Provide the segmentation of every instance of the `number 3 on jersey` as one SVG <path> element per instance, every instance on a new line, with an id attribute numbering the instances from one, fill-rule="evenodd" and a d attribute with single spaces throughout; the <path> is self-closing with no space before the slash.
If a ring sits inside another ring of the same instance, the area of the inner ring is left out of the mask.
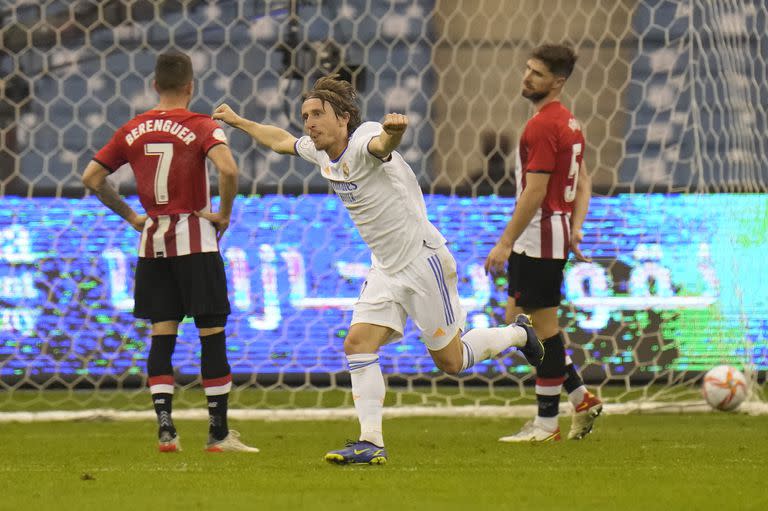
<path id="1" fill-rule="evenodd" d="M 149 143 L 144 145 L 144 154 L 150 156 L 159 156 L 155 174 L 154 184 L 155 204 L 166 204 L 169 202 L 168 185 L 169 174 L 173 152 L 173 143 Z"/>
<path id="2" fill-rule="evenodd" d="M 572 154 L 568 177 L 569 182 L 572 178 L 572 185 L 566 186 L 564 193 L 564 198 L 566 202 L 571 202 L 575 199 L 577 186 L 578 177 L 580 166 L 577 160 L 582 151 L 582 144 L 578 143 L 572 145 Z"/>

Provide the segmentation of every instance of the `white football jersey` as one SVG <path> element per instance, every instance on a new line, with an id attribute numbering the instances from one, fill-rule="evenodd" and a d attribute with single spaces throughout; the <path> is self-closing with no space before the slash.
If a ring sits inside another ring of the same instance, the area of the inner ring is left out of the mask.
<path id="1" fill-rule="evenodd" d="M 375 122 L 365 122 L 354 131 L 345 150 L 337 160 L 332 161 L 325 151 L 318 151 L 310 137 L 304 136 L 298 139 L 295 145 L 296 153 L 302 158 L 319 166 L 323 177 L 327 179 L 333 189 L 347 209 L 361 236 L 372 252 L 373 265 L 388 273 L 396 273 L 417 258 L 424 244 L 432 248 L 438 248 L 446 243 L 444 237 L 428 220 L 424 199 L 418 182 L 412 170 L 399 153 L 393 152 L 389 161 L 383 161 L 369 152 L 368 145 L 371 139 L 383 131 L 382 124 Z"/>

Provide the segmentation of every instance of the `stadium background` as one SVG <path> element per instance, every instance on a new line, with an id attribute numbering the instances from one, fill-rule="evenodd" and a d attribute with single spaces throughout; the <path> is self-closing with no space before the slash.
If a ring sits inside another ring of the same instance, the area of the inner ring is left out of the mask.
<path id="1" fill-rule="evenodd" d="M 568 41 L 581 55 L 563 98 L 586 127 L 588 167 L 597 191 L 586 226 L 586 246 L 595 263 L 568 267 L 563 318 L 573 357 L 599 391 L 616 382 L 622 390 L 655 388 L 642 397 L 655 397 L 673 388 L 692 389 L 704 369 L 723 361 L 744 368 L 756 382 L 768 367 L 768 287 L 760 261 L 768 246 L 768 170 L 765 165 L 767 27 L 765 5 L 748 1 L 678 2 L 660 0 L 556 2 L 363 1 L 79 2 L 52 1 L 2 3 L 0 134 L 0 382 L 7 403 L 17 389 L 139 386 L 148 348 L 148 326 L 130 315 L 136 236 L 83 191 L 78 178 L 95 151 L 128 119 L 155 104 L 149 83 L 156 53 L 173 46 L 191 53 L 197 74 L 192 110 L 207 113 L 224 101 L 249 118 L 289 127 L 297 135 L 301 92 L 321 73 L 340 72 L 358 86 L 365 118 L 378 119 L 391 110 L 408 114 L 411 123 L 401 149 L 425 191 L 432 221 L 444 232 L 459 263 L 462 295 L 475 325 L 497 324 L 503 318 L 504 281 L 486 278 L 480 267 L 513 209 L 514 184 L 509 178 L 516 140 L 531 110 L 518 91 L 527 51 L 541 41 Z M 235 312 L 230 323 L 229 350 L 240 385 L 321 386 L 345 381 L 341 343 L 370 257 L 338 201 L 312 167 L 299 159 L 269 155 L 243 134 L 227 130 L 242 173 L 233 226 L 223 242 Z M 457 380 L 437 373 L 413 329 L 403 341 L 385 348 L 384 369 L 392 381 L 451 383 L 469 381 L 493 388 L 531 382 L 529 370 L 515 356 L 485 363 Z M 195 384 L 199 354 L 194 329 L 185 323 L 174 361 L 181 379 Z M 129 197 L 134 191 L 129 169 L 120 170 L 113 181 Z"/>

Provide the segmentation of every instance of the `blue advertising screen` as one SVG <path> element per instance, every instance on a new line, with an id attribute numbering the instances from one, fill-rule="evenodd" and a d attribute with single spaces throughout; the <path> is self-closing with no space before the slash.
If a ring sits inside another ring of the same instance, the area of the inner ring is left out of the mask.
<path id="1" fill-rule="evenodd" d="M 627 195 L 593 199 L 585 228 L 585 251 L 595 259 L 590 263 L 568 263 L 563 286 L 562 322 L 574 360 L 606 375 L 645 376 L 663 371 L 704 370 L 720 362 L 768 369 L 768 278 L 763 270 L 768 248 L 768 195 Z M 0 377 L 93 377 L 144 373 L 150 338 L 148 322 L 132 318 L 133 284 L 138 234 L 94 199 L 37 199 L 1 198 L 0 203 Z M 227 325 L 228 351 L 234 374 L 325 373 L 345 370 L 342 343 L 351 319 L 353 306 L 370 265 L 370 254 L 335 195 L 238 197 L 230 229 L 222 241 L 233 312 Z M 426 200 L 431 219 L 447 239 L 459 267 L 459 292 L 468 314 L 468 327 L 503 324 L 507 279 L 486 276 L 483 261 L 511 216 L 515 200 L 496 197 L 467 198 L 428 196 Z M 403 339 L 382 348 L 382 368 L 389 374 L 427 375 L 437 371 L 411 323 Z M 200 346 L 192 321 L 183 322 L 173 364 L 181 374 L 198 374 Z M 512 355 L 477 365 L 475 374 L 524 373 L 530 370 L 521 358 Z"/>

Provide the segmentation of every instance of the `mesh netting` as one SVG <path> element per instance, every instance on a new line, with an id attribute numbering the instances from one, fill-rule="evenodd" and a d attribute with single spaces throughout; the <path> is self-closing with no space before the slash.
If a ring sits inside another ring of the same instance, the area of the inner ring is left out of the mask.
<path id="1" fill-rule="evenodd" d="M 702 371 L 720 362 L 745 368 L 754 381 L 768 366 L 766 281 L 758 264 L 768 247 L 768 200 L 764 194 L 704 194 L 710 192 L 766 192 L 768 172 L 765 165 L 767 14 L 765 3 L 742 0 L 688 1 L 428 1 L 262 2 L 144 1 L 72 2 L 49 0 L 2 3 L 0 130 L 0 242 L 0 387 L 8 404 L 25 389 L 35 395 L 26 402 L 68 403 L 75 400 L 73 388 L 122 388 L 139 396 L 148 348 L 148 325 L 131 316 L 136 237 L 92 198 L 85 199 L 79 176 L 93 155 L 125 121 L 156 103 L 150 86 L 155 57 L 163 49 L 180 48 L 192 56 L 196 77 L 192 111 L 209 112 L 223 101 L 248 118 L 282 126 L 299 135 L 301 94 L 318 76 L 336 71 L 358 87 L 365 119 L 379 119 L 390 110 L 408 114 L 410 124 L 400 149 L 425 191 L 431 218 L 447 237 L 460 268 L 460 290 L 472 326 L 496 325 L 503 320 L 506 280 L 490 281 L 480 266 L 514 208 L 512 168 L 517 140 L 531 111 L 518 89 L 530 49 L 547 40 L 573 43 L 581 57 L 562 98 L 586 127 L 586 161 L 597 193 L 586 226 L 586 248 L 596 261 L 567 267 L 562 321 L 574 360 L 607 399 L 691 397 Z M 230 144 L 239 164 L 241 193 L 255 196 L 238 199 L 232 228 L 223 246 L 234 310 L 229 329 L 230 358 L 239 385 L 234 404 L 275 407 L 350 404 L 349 396 L 333 397 L 347 384 L 341 345 L 370 255 L 319 172 L 301 160 L 266 153 L 240 132 L 231 132 Z M 384 371 L 398 390 L 397 404 L 504 404 L 532 395 L 530 370 L 514 355 L 489 362 L 456 379 L 438 373 L 412 328 L 403 341 L 384 348 Z M 197 388 L 199 349 L 192 324 L 184 324 L 175 363 L 182 385 Z M 111 179 L 129 197 L 135 190 L 130 169 L 124 167 Z M 285 389 L 286 399 L 271 398 Z"/>

